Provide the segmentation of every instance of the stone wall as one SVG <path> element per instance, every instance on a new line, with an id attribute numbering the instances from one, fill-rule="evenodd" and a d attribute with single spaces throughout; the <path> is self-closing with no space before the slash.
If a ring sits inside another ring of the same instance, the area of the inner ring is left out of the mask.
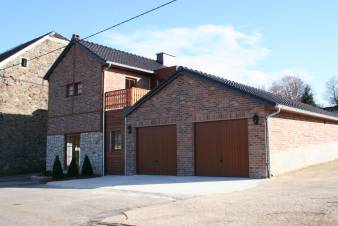
<path id="1" fill-rule="evenodd" d="M 60 53 L 62 49 L 34 60 L 28 62 L 27 67 L 20 67 L 21 58 L 29 59 L 64 46 L 66 42 L 58 42 L 47 39 L 13 59 L 1 68 L 5 68 L 15 64 L 19 65 L 0 71 L 0 157 L 0 175 L 5 175 L 43 171 L 45 167 L 47 114 L 48 86 L 48 82 L 42 79 L 43 77 Z"/>
<path id="2" fill-rule="evenodd" d="M 102 137 L 102 132 L 91 132 L 87 133 L 80 133 L 80 171 L 81 171 L 85 156 L 88 155 L 93 168 L 94 174 L 102 175 L 103 170 L 103 165 L 102 146 L 103 142 Z M 58 155 L 65 173 L 67 170 L 64 163 L 65 159 L 64 155 L 65 151 L 65 135 L 51 135 L 47 137 L 47 149 L 46 168 L 48 171 L 52 171 L 54 161 L 56 156 Z"/>
<path id="3" fill-rule="evenodd" d="M 56 155 L 57 157 L 58 155 L 61 162 L 62 167 L 64 167 L 64 153 L 65 143 L 65 139 L 63 135 L 53 135 L 47 137 L 47 141 L 46 168 L 47 171 L 52 171 L 53 166 L 55 159 Z"/>
<path id="4" fill-rule="evenodd" d="M 103 144 L 103 139 L 102 132 L 92 132 L 88 133 L 81 133 L 80 140 L 80 168 L 82 168 L 82 166 L 83 162 L 86 154 L 89 158 L 93 168 L 94 174 L 102 175 L 103 173 L 103 150 L 102 152 Z"/>
<path id="5" fill-rule="evenodd" d="M 132 134 L 127 134 L 126 149 L 126 164 L 127 174 L 136 174 L 136 128 L 138 127 L 175 124 L 177 129 L 177 175 L 194 175 L 194 122 L 225 120 L 248 118 L 249 160 L 249 176 L 257 178 L 266 177 L 265 126 L 264 116 L 265 112 L 263 104 L 238 92 L 228 89 L 207 81 L 197 78 L 192 75 L 186 74 L 178 77 L 158 93 L 152 97 L 127 117 L 127 126 L 132 125 Z M 255 113 L 258 113 L 261 119 L 259 125 L 255 125 L 251 119 Z M 180 128 L 184 127 L 184 133 Z"/>

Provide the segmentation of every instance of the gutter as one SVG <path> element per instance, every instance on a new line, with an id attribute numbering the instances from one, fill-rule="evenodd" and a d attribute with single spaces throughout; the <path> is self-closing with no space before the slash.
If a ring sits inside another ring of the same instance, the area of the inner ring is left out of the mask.
<path id="1" fill-rule="evenodd" d="M 144 73 L 154 74 L 154 71 L 141 68 L 128 65 L 124 64 L 122 64 L 110 61 L 106 61 L 107 64 L 111 66 L 112 65 L 114 66 L 121 67 L 134 70 L 139 71 L 146 72 Z"/>
<path id="2" fill-rule="evenodd" d="M 336 117 L 322 114 L 308 111 L 295 108 L 290 107 L 283 105 L 277 105 L 276 107 L 284 111 L 296 113 L 310 116 L 320 118 L 331 120 L 337 122 L 338 122 L 338 118 Z"/>
<path id="3" fill-rule="evenodd" d="M 269 125 L 268 121 L 269 117 L 272 117 L 278 115 L 280 113 L 281 109 L 278 104 L 275 108 L 277 109 L 277 111 L 272 113 L 265 116 L 265 138 L 266 156 L 266 160 L 267 174 L 268 178 L 271 178 L 271 169 L 270 152 L 270 140 Z"/>

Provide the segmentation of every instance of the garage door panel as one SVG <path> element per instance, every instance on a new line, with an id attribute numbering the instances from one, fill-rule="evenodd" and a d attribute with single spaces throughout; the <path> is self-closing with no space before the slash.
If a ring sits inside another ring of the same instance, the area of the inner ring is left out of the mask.
<path id="1" fill-rule="evenodd" d="M 209 176 L 248 176 L 248 147 L 247 124 L 247 119 L 235 120 L 221 121 L 197 123 L 195 125 L 195 144 L 196 166 L 196 175 Z"/>
<path id="2" fill-rule="evenodd" d="M 219 143 L 221 134 L 219 134 L 220 130 L 218 125 L 215 123 L 207 123 L 210 124 L 206 127 L 202 124 L 196 124 L 195 131 L 195 143 L 197 151 L 195 156 L 196 160 L 195 162 L 196 166 L 196 174 L 201 176 L 214 175 L 216 176 L 220 174 L 219 169 L 221 163 L 221 159 L 219 158 L 219 154 L 209 155 L 212 153 L 219 152 L 219 148 L 220 144 Z M 217 129 L 217 131 L 214 135 L 214 133 Z"/>
<path id="3" fill-rule="evenodd" d="M 138 128 L 137 133 L 137 172 L 140 174 L 163 175 L 176 175 L 176 126 L 171 124 L 170 126 L 166 126 L 146 127 Z"/>

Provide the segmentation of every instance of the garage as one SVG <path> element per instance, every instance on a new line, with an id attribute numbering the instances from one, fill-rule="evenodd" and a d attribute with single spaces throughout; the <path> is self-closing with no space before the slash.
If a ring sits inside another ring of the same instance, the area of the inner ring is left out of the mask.
<path id="1" fill-rule="evenodd" d="M 248 147 L 248 124 L 247 119 L 239 119 L 237 120 L 232 120 L 218 121 L 195 123 L 195 161 L 196 175 L 201 176 L 249 176 Z"/>
<path id="2" fill-rule="evenodd" d="M 176 175 L 176 155 L 176 125 L 166 125 L 168 126 L 163 126 L 143 127 L 137 128 L 137 151 L 136 155 L 137 161 L 137 174 L 164 175 Z"/>

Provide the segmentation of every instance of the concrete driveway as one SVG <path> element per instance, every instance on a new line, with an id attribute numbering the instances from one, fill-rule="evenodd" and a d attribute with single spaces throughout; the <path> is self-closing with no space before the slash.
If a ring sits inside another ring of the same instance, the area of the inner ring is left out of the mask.
<path id="1" fill-rule="evenodd" d="M 176 176 L 161 176 L 139 175 L 132 176 L 109 176 L 87 179 L 63 181 L 49 182 L 47 185 L 51 187 L 58 188 L 85 189 L 94 189 L 99 188 L 113 191 L 120 190 L 118 191 L 140 192 L 165 196 L 176 198 L 189 198 L 202 195 L 240 191 L 254 187 L 264 180 L 258 180 L 247 178 L 218 177 Z"/>
<path id="2" fill-rule="evenodd" d="M 93 225 L 102 220 L 112 216 L 120 216 L 124 212 L 130 210 L 163 203 L 168 203 L 201 195 L 238 191 L 250 188 L 257 185 L 257 180 L 238 178 L 187 177 L 153 176 L 108 176 L 96 178 L 79 180 L 60 181 L 43 184 L 21 183 L 17 180 L 13 181 L 0 180 L 0 226 L 4 225 L 8 226 L 15 225 Z"/>

